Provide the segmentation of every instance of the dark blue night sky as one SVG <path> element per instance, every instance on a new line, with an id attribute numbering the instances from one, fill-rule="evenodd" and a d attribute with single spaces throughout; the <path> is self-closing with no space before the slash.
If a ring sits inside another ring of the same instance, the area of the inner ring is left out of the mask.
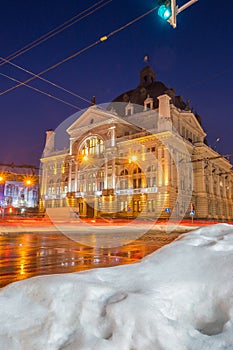
<path id="1" fill-rule="evenodd" d="M 232 23 L 233 5 L 232 1 L 200 0 L 179 15 L 177 29 L 173 29 L 167 22 L 163 22 L 154 12 L 108 39 L 47 73 L 42 76 L 62 86 L 67 89 L 88 99 L 95 95 L 97 103 L 109 102 L 122 93 L 137 86 L 139 81 L 138 74 L 144 65 L 143 57 L 147 54 L 159 80 L 169 87 L 174 88 L 177 95 L 182 95 L 184 100 L 190 99 L 192 108 L 202 117 L 203 126 L 208 135 L 208 143 L 224 154 L 233 153 L 232 137 L 233 133 L 233 109 L 232 78 L 233 66 Z M 22 86 L 13 91 L 0 95 L 1 117 L 0 162 L 14 162 L 18 164 L 38 164 L 43 150 L 46 129 L 54 129 L 64 120 L 77 111 L 74 108 Z M 37 73 L 91 44 L 101 37 L 118 28 L 155 6 L 158 2 L 150 0 L 112 0 L 103 8 L 38 46 L 11 61 Z M 65 1 L 58 0 L 22 1 L 11 0 L 1 4 L 0 22 L 1 32 L 1 57 L 5 58 L 97 2 L 93 0 L 78 1 L 73 0 Z M 31 85 L 81 108 L 89 107 L 87 103 L 44 82 L 35 79 Z M 7 64 L 0 65 L 0 72 L 22 81 L 31 76 Z M 16 83 L 0 75 L 0 92 L 4 91 Z M 179 6 L 188 1 L 176 0 Z M 215 140 L 220 137 L 220 141 L 215 146 Z"/>

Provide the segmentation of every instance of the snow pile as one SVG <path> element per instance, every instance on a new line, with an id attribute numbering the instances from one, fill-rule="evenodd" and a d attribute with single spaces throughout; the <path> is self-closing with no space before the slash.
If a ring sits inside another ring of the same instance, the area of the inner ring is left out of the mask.
<path id="1" fill-rule="evenodd" d="M 197 230 L 185 235 L 183 239 L 178 240 L 145 258 L 139 263 L 111 268 L 99 269 L 78 273 L 37 277 L 12 284 L 2 289 L 0 293 L 0 350 L 7 350 L 73 350 L 198 350 L 206 349 L 217 350 L 233 350 L 233 225 L 219 224 Z"/>

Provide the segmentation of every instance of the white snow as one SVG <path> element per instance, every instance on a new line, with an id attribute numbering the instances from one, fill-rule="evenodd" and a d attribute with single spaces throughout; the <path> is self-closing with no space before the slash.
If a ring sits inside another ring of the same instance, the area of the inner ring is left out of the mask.
<path id="1" fill-rule="evenodd" d="M 36 277 L 10 285 L 0 290 L 0 350 L 7 350 L 93 350 L 228 350 L 233 349 L 233 225 L 219 224 L 196 230 L 145 258 L 139 263 L 111 268 L 89 270 L 79 273 Z"/>

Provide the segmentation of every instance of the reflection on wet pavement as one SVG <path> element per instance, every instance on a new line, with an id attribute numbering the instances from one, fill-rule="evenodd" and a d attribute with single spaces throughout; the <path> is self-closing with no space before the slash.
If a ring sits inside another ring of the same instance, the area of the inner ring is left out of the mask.
<path id="1" fill-rule="evenodd" d="M 109 248 L 95 248 L 82 245 L 77 243 L 58 232 L 50 232 L 36 233 L 2 233 L 0 236 L 0 288 L 12 282 L 39 275 L 61 273 L 76 272 L 92 268 L 113 266 L 134 263 L 155 250 L 172 241 L 180 234 L 176 232 L 168 234 L 161 232 L 149 232 L 139 239 L 124 246 Z"/>

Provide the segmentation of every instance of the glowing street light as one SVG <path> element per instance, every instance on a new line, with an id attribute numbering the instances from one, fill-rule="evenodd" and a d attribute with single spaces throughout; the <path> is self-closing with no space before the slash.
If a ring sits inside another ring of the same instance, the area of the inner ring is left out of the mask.
<path id="1" fill-rule="evenodd" d="M 138 156 L 134 155 L 131 157 L 131 159 L 133 162 L 137 161 L 137 157 Z"/>
<path id="2" fill-rule="evenodd" d="M 33 185 L 34 187 L 35 181 L 36 180 L 32 177 L 26 176 L 24 179 L 24 184 L 27 189 L 26 194 L 27 192 L 27 207 L 29 204 L 29 195 L 30 189 Z"/>

